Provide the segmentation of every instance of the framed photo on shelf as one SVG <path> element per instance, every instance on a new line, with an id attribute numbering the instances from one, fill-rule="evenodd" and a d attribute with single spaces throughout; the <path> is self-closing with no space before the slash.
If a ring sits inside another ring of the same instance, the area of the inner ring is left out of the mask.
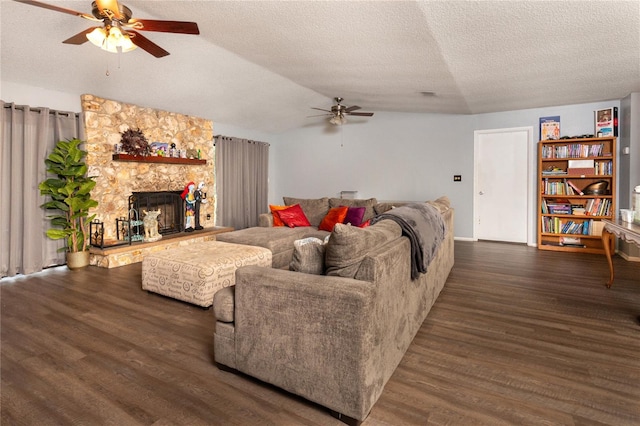
<path id="1" fill-rule="evenodd" d="M 596 137 L 605 137 L 618 136 L 618 107 L 612 107 L 611 108 L 601 109 L 595 111 L 595 133 Z"/>
<path id="2" fill-rule="evenodd" d="M 156 142 L 151 142 L 150 147 L 152 155 L 157 156 L 164 156 L 164 157 L 168 156 L 168 143 Z"/>
<path id="3" fill-rule="evenodd" d="M 540 125 L 540 141 L 552 140 L 556 140 L 560 139 L 560 116 L 551 116 L 547 117 L 540 117 L 539 121 Z"/>

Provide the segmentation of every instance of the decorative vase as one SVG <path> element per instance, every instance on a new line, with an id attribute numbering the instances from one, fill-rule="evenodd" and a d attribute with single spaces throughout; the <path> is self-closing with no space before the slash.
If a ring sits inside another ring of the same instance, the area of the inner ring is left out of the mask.
<path id="1" fill-rule="evenodd" d="M 73 252 L 75 253 L 67 252 L 66 255 L 66 261 L 68 268 L 72 270 L 81 268 L 85 267 L 89 265 L 89 259 L 90 255 L 89 251 L 82 251 L 78 252 Z"/>

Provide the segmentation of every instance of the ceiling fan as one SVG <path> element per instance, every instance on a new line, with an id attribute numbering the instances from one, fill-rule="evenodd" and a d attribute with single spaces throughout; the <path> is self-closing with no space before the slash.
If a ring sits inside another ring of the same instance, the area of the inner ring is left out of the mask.
<path id="1" fill-rule="evenodd" d="M 330 116 L 329 122 L 332 124 L 337 125 L 345 124 L 347 122 L 346 117 L 347 115 L 354 116 L 373 116 L 374 113 L 370 112 L 353 112 L 362 108 L 356 105 L 348 107 L 341 104 L 344 99 L 340 97 L 334 98 L 336 105 L 333 105 L 330 110 L 319 108 L 312 107 L 312 109 L 318 110 L 327 112 L 321 116 Z"/>
<path id="2" fill-rule="evenodd" d="M 101 22 L 100 26 L 89 28 L 67 39 L 62 43 L 79 45 L 89 41 L 99 47 L 110 52 L 126 52 L 139 47 L 158 58 L 170 55 L 168 52 L 142 35 L 137 31 L 150 31 L 189 34 L 200 34 L 197 24 L 192 22 L 138 19 L 132 18 L 132 13 L 130 9 L 116 0 L 96 0 L 92 2 L 92 15 L 33 0 L 13 0 L 18 2 L 51 10 L 81 17 L 94 22 Z"/>

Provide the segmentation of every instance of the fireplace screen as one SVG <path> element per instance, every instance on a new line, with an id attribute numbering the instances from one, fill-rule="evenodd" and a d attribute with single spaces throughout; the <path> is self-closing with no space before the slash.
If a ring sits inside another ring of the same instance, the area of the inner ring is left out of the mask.
<path id="1" fill-rule="evenodd" d="M 180 195 L 182 191 L 164 191 L 160 192 L 134 192 L 129 198 L 129 208 L 130 214 L 134 212 L 141 221 L 144 216 L 144 211 L 160 210 L 160 214 L 158 218 L 158 232 L 163 235 L 180 232 L 184 231 L 184 210 L 183 201 Z"/>

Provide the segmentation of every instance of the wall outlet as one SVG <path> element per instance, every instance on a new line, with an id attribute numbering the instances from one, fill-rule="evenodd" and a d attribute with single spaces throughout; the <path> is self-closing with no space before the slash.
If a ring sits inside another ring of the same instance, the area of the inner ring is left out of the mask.
<path id="1" fill-rule="evenodd" d="M 454 175 L 453 177 L 453 181 L 456 182 L 461 182 L 462 178 L 461 179 L 461 175 Z"/>

